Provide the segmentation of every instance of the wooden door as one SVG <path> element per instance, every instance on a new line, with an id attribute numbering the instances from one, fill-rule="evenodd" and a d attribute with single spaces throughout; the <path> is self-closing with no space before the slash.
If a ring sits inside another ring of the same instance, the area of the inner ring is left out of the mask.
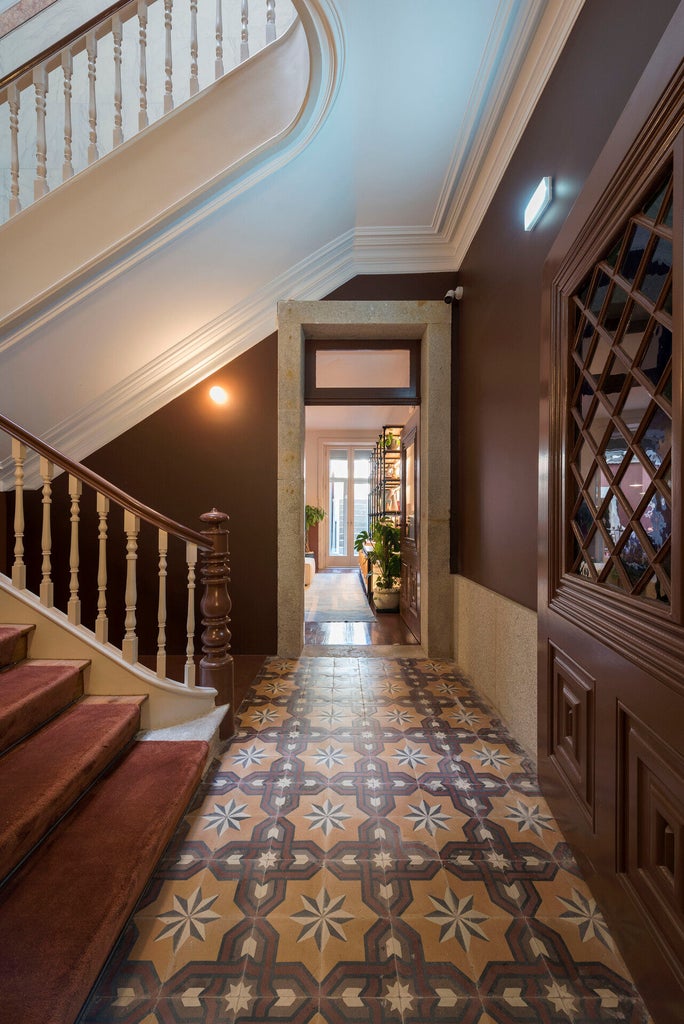
<path id="1" fill-rule="evenodd" d="M 657 1024 L 681 1023 L 684 1003 L 684 581 L 682 558 L 682 335 L 683 323 L 684 69 L 681 65 L 666 94 L 611 172 L 597 206 L 579 200 L 564 229 L 565 252 L 552 254 L 545 275 L 547 338 L 542 375 L 542 548 L 540 600 L 539 770 L 543 788 L 585 872 Z M 610 164 L 605 154 L 594 178 Z"/>
<path id="2" fill-rule="evenodd" d="M 403 428 L 401 444 L 401 460 L 402 464 L 401 479 L 401 578 L 400 613 L 403 620 L 419 642 L 420 640 L 420 554 L 419 548 L 420 516 L 419 488 L 420 484 L 419 411 L 417 408 Z"/>

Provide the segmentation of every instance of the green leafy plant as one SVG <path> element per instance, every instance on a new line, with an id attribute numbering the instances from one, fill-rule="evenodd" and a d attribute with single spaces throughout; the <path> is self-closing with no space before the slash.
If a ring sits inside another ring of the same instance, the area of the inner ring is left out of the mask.
<path id="1" fill-rule="evenodd" d="M 380 519 L 372 525 L 371 536 L 373 549 L 369 554 L 369 560 L 378 570 L 376 586 L 382 590 L 391 590 L 396 589 L 401 576 L 400 543 L 400 529 L 389 519 Z"/>
<path id="2" fill-rule="evenodd" d="M 306 543 L 305 545 L 307 553 L 311 550 L 309 544 L 309 529 L 323 520 L 326 514 L 324 509 L 320 507 L 306 504 L 305 509 L 305 537 Z"/>
<path id="3" fill-rule="evenodd" d="M 358 532 L 355 538 L 354 545 L 354 550 L 357 554 L 362 550 L 365 543 L 371 540 L 370 534 L 365 530 Z"/>

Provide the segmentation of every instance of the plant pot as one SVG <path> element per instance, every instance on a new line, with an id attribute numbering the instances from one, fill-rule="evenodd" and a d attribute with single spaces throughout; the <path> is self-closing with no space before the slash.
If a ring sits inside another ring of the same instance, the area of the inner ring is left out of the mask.
<path id="1" fill-rule="evenodd" d="M 377 611 L 395 611 L 399 609 L 400 595 L 400 590 L 396 588 L 389 590 L 381 588 L 375 585 L 373 591 L 373 602 Z"/>

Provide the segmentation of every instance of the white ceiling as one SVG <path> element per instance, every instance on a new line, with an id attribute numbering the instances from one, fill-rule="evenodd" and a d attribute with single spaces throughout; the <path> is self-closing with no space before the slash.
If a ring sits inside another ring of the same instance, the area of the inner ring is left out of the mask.
<path id="1" fill-rule="evenodd" d="M 198 381 L 274 329 L 278 299 L 318 299 L 357 273 L 423 272 L 457 270 L 584 0 L 297 0 L 336 19 L 341 67 L 338 90 L 326 118 L 306 148 L 265 177 L 146 256 L 74 295 L 22 331 L 11 354 L 15 383 L 0 375 L 0 409 L 79 459 L 86 454 Z M 17 384 L 24 376 L 22 357 L 45 351 L 46 396 L 31 405 L 30 419 Z M 60 0 L 50 11 L 65 5 L 91 16 L 92 0 Z M 24 26 L 39 50 L 40 15 Z M 62 385 L 62 377 L 85 365 L 86 350 L 89 362 L 76 384 Z"/>

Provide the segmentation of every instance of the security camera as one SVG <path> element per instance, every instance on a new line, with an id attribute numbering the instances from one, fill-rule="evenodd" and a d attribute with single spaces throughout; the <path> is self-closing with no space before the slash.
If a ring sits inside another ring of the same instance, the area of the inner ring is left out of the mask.
<path id="1" fill-rule="evenodd" d="M 458 285 L 455 289 L 451 289 L 447 291 L 444 297 L 444 302 L 447 304 L 451 304 L 455 300 L 460 301 L 463 295 L 463 287 Z"/>

